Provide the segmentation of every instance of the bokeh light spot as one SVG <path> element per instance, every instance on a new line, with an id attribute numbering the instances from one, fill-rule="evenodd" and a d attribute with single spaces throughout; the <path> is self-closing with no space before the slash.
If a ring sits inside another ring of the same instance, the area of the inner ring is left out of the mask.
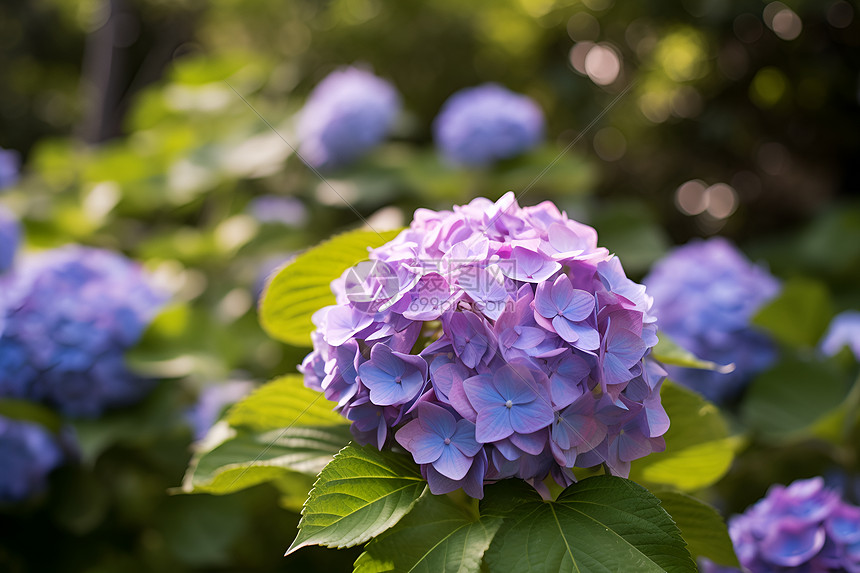
<path id="1" fill-rule="evenodd" d="M 776 142 L 767 142 L 760 146 L 757 153 L 757 159 L 760 166 L 763 171 L 771 175 L 779 175 L 785 172 L 789 161 L 789 153 L 785 146 Z"/>
<path id="2" fill-rule="evenodd" d="M 663 90 L 650 90 L 640 96 L 639 103 L 640 110 L 647 119 L 654 123 L 662 123 L 668 119 L 672 111 L 672 103 L 674 92 Z"/>
<path id="3" fill-rule="evenodd" d="M 851 25 L 854 15 L 854 10 L 850 3 L 843 0 L 838 0 L 829 6 L 826 17 L 829 24 L 835 28 L 844 29 Z"/>
<path id="4" fill-rule="evenodd" d="M 593 45 L 584 59 L 585 72 L 594 83 L 603 86 L 611 84 L 618 78 L 621 68 L 621 63 L 619 55 L 612 48 L 605 44 Z"/>
<path id="5" fill-rule="evenodd" d="M 571 49 L 569 55 L 569 60 L 573 68 L 582 75 L 586 75 L 585 61 L 586 57 L 591 49 L 595 44 L 592 42 L 577 42 Z"/>
<path id="6" fill-rule="evenodd" d="M 738 203 L 738 198 L 737 193 L 730 185 L 723 183 L 718 183 L 709 187 L 705 190 L 705 194 L 707 205 L 706 209 L 707 213 L 717 219 L 724 219 L 729 217 L 736 210 Z"/>
<path id="7" fill-rule="evenodd" d="M 600 32 L 600 25 L 597 19 L 587 12 L 580 12 L 575 14 L 568 20 L 567 29 L 569 36 L 574 42 L 593 41 L 598 39 Z"/>
<path id="8" fill-rule="evenodd" d="M 788 82 L 784 74 L 776 68 L 772 67 L 765 67 L 758 71 L 752 81 L 750 87 L 750 98 L 756 105 L 762 108 L 768 108 L 777 104 L 784 96 L 788 87 Z"/>
<path id="9" fill-rule="evenodd" d="M 747 72 L 749 65 L 749 57 L 744 45 L 737 41 L 729 40 L 721 49 L 718 58 L 718 66 L 723 75 L 728 79 L 736 81 L 741 79 Z"/>
<path id="10" fill-rule="evenodd" d="M 762 21 L 756 16 L 749 13 L 744 13 L 736 17 L 733 23 L 733 30 L 737 38 L 744 43 L 753 43 L 761 38 L 763 30 Z"/>
<path id="11" fill-rule="evenodd" d="M 625 137 L 621 131 L 614 127 L 610 126 L 601 129 L 595 135 L 593 139 L 593 144 L 595 151 L 600 158 L 605 161 L 616 161 L 622 158 L 626 152 L 627 146 L 627 142 Z"/>
<path id="12" fill-rule="evenodd" d="M 782 39 L 788 41 L 796 39 L 800 34 L 802 30 L 802 22 L 800 18 L 795 12 L 790 9 L 786 8 L 775 14 L 771 23 L 771 26 L 775 34 Z"/>
<path id="13" fill-rule="evenodd" d="M 675 94 L 672 100 L 672 108 L 674 115 L 684 118 L 693 118 L 700 114 L 704 105 L 703 100 L 699 92 L 691 86 L 682 86 Z"/>
<path id="14" fill-rule="evenodd" d="M 670 79 L 680 82 L 696 79 L 702 76 L 705 71 L 705 58 L 707 51 L 706 43 L 701 34 L 694 30 L 688 28 L 672 32 L 660 41 L 655 54 L 655 60 Z"/>
<path id="15" fill-rule="evenodd" d="M 602 11 L 607 9 L 614 4 L 614 0 L 582 0 L 582 3 L 588 8 L 593 11 Z"/>
<path id="16" fill-rule="evenodd" d="M 680 211 L 688 215 L 696 215 L 704 212 L 708 205 L 707 197 L 705 193 L 706 187 L 704 183 L 700 180 L 692 180 L 684 183 L 677 188 L 675 194 L 675 201 L 676 205 Z"/>

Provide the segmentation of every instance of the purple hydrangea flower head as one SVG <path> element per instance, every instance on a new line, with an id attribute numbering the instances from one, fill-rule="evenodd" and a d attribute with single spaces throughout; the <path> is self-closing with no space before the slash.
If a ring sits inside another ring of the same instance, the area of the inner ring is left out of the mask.
<path id="1" fill-rule="evenodd" d="M 142 397 L 150 385 L 130 372 L 125 365 L 124 352 L 136 343 L 165 298 L 149 284 L 141 268 L 121 255 L 109 251 L 75 246 L 68 246 L 22 258 L 15 270 L 0 279 L 5 298 L 1 310 L 5 323 L 0 340 L 0 395 L 41 401 L 56 407 L 66 415 L 90 417 L 99 415 L 105 408 L 128 404 Z"/>
<path id="2" fill-rule="evenodd" d="M 7 503 L 22 500 L 44 489 L 48 474 L 63 461 L 63 453 L 58 441 L 52 434 L 41 426 L 31 422 L 10 419 L 0 416 L 0 465 L 4 469 L 0 474 L 0 503 Z"/>
<path id="3" fill-rule="evenodd" d="M 0 273 L 4 272 L 11 266 L 19 246 L 21 234 L 21 227 L 16 217 L 5 208 L 0 207 Z"/>
<path id="4" fill-rule="evenodd" d="M 299 153 L 312 167 L 327 170 L 347 164 L 357 159 L 382 142 L 392 127 L 400 109 L 400 96 L 391 84 L 368 71 L 355 67 L 349 67 L 334 71 L 321 81 L 313 90 L 299 116 L 297 132 L 300 143 Z"/>
<path id="5" fill-rule="evenodd" d="M 750 320 L 760 308 L 778 294 L 781 285 L 766 269 L 751 262 L 732 244 L 725 239 L 717 237 L 704 241 L 695 241 L 674 250 L 656 264 L 644 281 L 650 295 L 654 297 L 654 314 L 659 318 L 661 328 L 679 344 L 701 358 L 721 364 L 734 363 L 734 370 L 728 374 L 701 370 L 670 368 L 670 375 L 673 379 L 701 393 L 712 401 L 725 402 L 738 394 L 755 374 L 769 367 L 776 358 L 774 345 L 768 337 L 751 327 Z"/>
<path id="6" fill-rule="evenodd" d="M 307 386 L 323 392 L 350 421 L 354 437 L 381 449 L 395 441 L 413 455 L 434 494 L 461 488 L 473 497 L 482 497 L 484 482 L 519 476 L 537 486 L 550 475 L 566 487 L 575 477 L 571 468 L 606 464 L 615 475 L 627 475 L 632 460 L 663 449 L 668 419 L 660 403 L 659 389 L 666 373 L 648 356 L 657 339 L 655 318 L 650 314 L 651 300 L 645 289 L 626 278 L 619 261 L 598 245 L 595 230 L 571 220 L 550 203 L 521 208 L 510 193 L 495 202 L 480 198 L 442 213 L 419 208 L 410 227 L 388 243 L 370 252 L 368 264 L 360 264 L 331 283 L 337 302 L 314 313 L 313 349 L 301 366 Z M 366 292 L 373 292 L 373 304 L 368 303 Z"/>
<path id="7" fill-rule="evenodd" d="M 433 125 L 435 140 L 443 155 L 450 163 L 474 166 L 486 165 L 499 160 L 516 156 L 536 146 L 542 141 L 544 133 L 544 116 L 539 106 L 529 97 L 515 93 L 497 84 L 491 83 L 462 90 L 452 95 L 443 105 Z"/>
<path id="8" fill-rule="evenodd" d="M 21 165 L 21 158 L 19 153 L 14 150 L 7 150 L 0 148 L 0 191 L 16 184 L 19 178 L 19 174 Z"/>
<path id="9" fill-rule="evenodd" d="M 859 362 L 860 360 L 860 311 L 845 311 L 833 318 L 820 344 L 821 351 L 829 356 L 833 356 L 847 346 Z"/>
<path id="10" fill-rule="evenodd" d="M 743 567 L 752 573 L 779 571 L 860 571 L 860 508 L 841 501 L 837 493 L 826 488 L 821 477 L 796 481 L 788 486 L 776 485 L 771 487 L 764 498 L 739 515 L 733 516 L 729 521 L 729 532 L 737 555 Z M 722 571 L 718 567 L 711 571 Z"/>

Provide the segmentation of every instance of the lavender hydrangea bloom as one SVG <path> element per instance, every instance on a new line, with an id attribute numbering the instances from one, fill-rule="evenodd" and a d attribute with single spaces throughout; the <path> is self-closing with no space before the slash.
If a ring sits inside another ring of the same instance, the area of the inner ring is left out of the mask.
<path id="1" fill-rule="evenodd" d="M 301 226 L 308 220 L 307 210 L 302 202 L 294 197 L 273 195 L 265 195 L 252 199 L 245 210 L 260 222 L 290 226 Z"/>
<path id="2" fill-rule="evenodd" d="M 96 417 L 106 408 L 130 403 L 140 398 L 150 385 L 131 373 L 125 365 L 124 352 L 137 342 L 143 331 L 165 299 L 149 285 L 142 270 L 130 260 L 109 251 L 73 246 L 69 246 L 23 258 L 15 270 L 2 278 L 0 288 L 6 295 L 1 311 L 6 322 L 0 340 L 0 395 L 41 401 L 56 407 L 69 416 Z"/>
<path id="3" fill-rule="evenodd" d="M 766 573 L 787 571 L 833 572 L 860 571 L 860 508 L 841 501 L 837 493 L 824 487 L 824 479 L 819 477 L 795 482 L 788 486 L 776 485 L 771 487 L 764 498 L 739 515 L 733 516 L 729 521 L 729 532 L 738 558 L 745 571 L 752 573 Z M 731 570 L 705 562 L 703 570 L 713 573 Z"/>
<path id="4" fill-rule="evenodd" d="M 20 225 L 16 217 L 10 212 L 4 208 L 0 207 L 0 273 L 4 272 L 11 266 L 19 246 L 21 231 Z"/>
<path id="5" fill-rule="evenodd" d="M 59 443 L 46 429 L 34 423 L 10 419 L 0 416 L 0 468 L 0 504 L 22 500 L 44 489 L 47 475 L 63 461 L 63 455 Z"/>
<path id="6" fill-rule="evenodd" d="M 450 97 L 444 104 L 433 125 L 435 140 L 444 157 L 453 164 L 472 165 L 483 165 L 518 155 L 539 144 L 543 138 L 544 128 L 544 118 L 541 109 L 531 98 L 512 92 L 497 84 L 485 84 L 480 86 L 459 91 Z"/>
<path id="7" fill-rule="evenodd" d="M 0 147 L 0 191 L 13 185 L 18 182 L 21 162 L 20 154 L 14 150 L 5 150 Z"/>
<path id="8" fill-rule="evenodd" d="M 315 87 L 300 114 L 297 127 L 297 133 L 300 143 L 299 153 L 313 167 L 328 170 L 348 164 L 363 155 L 382 141 L 391 129 L 400 109 L 400 96 L 391 84 L 367 71 L 354 67 L 349 67 L 332 72 Z"/>
<path id="9" fill-rule="evenodd" d="M 860 361 L 860 312 L 856 311 L 845 311 L 833 318 L 820 344 L 821 351 L 829 356 L 833 356 L 847 346 L 851 351 L 857 360 Z"/>
<path id="10" fill-rule="evenodd" d="M 234 404 L 251 392 L 254 386 L 252 382 L 240 380 L 232 380 L 222 383 L 206 386 L 199 395 L 196 404 L 187 411 L 186 418 L 192 430 L 195 440 L 203 439 L 227 406 Z"/>
<path id="11" fill-rule="evenodd" d="M 781 285 L 767 270 L 752 263 L 728 241 L 722 238 L 713 238 L 706 241 L 695 241 L 674 250 L 657 263 L 643 282 L 654 299 L 653 313 L 660 319 L 661 328 L 678 343 L 700 357 L 721 364 L 734 363 L 735 370 L 728 374 L 692 369 L 670 368 L 669 373 L 673 379 L 699 392 L 712 401 L 725 402 L 738 394 L 754 375 L 770 366 L 775 358 L 775 347 L 770 339 L 750 326 L 750 320 L 761 307 L 778 294 Z"/>
<path id="12" fill-rule="evenodd" d="M 337 303 L 314 313 L 313 350 L 301 364 L 306 385 L 323 393 L 351 423 L 356 440 L 383 448 L 393 439 L 412 454 L 434 494 L 463 489 L 469 496 L 482 497 L 483 483 L 516 476 L 537 484 L 550 475 L 565 487 L 574 481 L 573 466 L 588 467 L 604 463 L 617 475 L 628 475 L 631 461 L 666 447 L 662 437 L 669 425 L 658 395 L 665 372 L 648 355 L 656 340 L 656 319 L 650 314 L 651 300 L 642 287 L 627 279 L 619 262 L 598 244 L 595 230 L 567 218 L 550 202 L 521 209 L 510 192 L 495 203 L 482 198 L 440 213 L 419 208 L 410 227 L 392 241 L 372 251 L 363 280 L 382 298 L 370 306 L 350 288 L 355 274 L 348 271 L 331 284 Z"/>

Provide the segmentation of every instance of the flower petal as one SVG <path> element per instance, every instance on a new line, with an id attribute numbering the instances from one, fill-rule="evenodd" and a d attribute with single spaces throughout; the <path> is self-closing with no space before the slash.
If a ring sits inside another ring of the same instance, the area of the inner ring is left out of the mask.
<path id="1" fill-rule="evenodd" d="M 511 412 L 514 408 L 507 408 L 503 404 L 479 409 L 476 422 L 476 440 L 482 443 L 490 443 L 510 436 L 514 431 L 511 422 Z"/>
<path id="2" fill-rule="evenodd" d="M 465 455 L 456 448 L 451 445 L 444 445 L 441 455 L 433 464 L 433 467 L 444 476 L 454 480 L 459 480 L 465 477 L 472 464 L 472 458 Z"/>

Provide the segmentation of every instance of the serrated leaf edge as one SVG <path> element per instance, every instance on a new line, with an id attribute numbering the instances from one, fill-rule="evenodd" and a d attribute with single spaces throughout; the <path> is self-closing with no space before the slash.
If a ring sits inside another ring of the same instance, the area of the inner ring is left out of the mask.
<path id="1" fill-rule="evenodd" d="M 304 521 L 307 507 L 312 498 L 314 490 L 317 486 L 321 479 L 325 467 L 317 476 L 305 502 L 303 503 L 301 511 L 301 518 L 297 527 L 301 531 L 301 526 Z M 296 537 L 284 555 L 287 556 L 303 547 L 315 544 L 304 542 L 297 546 L 295 544 L 298 539 L 298 533 Z M 412 510 L 419 499 L 428 491 L 428 487 L 425 481 L 425 488 L 410 504 L 400 519 L 404 517 Z M 341 549 L 355 546 L 367 541 L 367 539 L 350 544 L 320 544 L 325 547 Z M 351 441 L 334 455 L 330 463 L 334 462 L 348 448 L 359 449 Z M 424 478 L 414 478 L 399 476 L 391 476 L 400 479 L 412 479 L 417 482 L 424 482 Z M 396 525 L 399 520 L 390 525 L 388 529 Z"/>

